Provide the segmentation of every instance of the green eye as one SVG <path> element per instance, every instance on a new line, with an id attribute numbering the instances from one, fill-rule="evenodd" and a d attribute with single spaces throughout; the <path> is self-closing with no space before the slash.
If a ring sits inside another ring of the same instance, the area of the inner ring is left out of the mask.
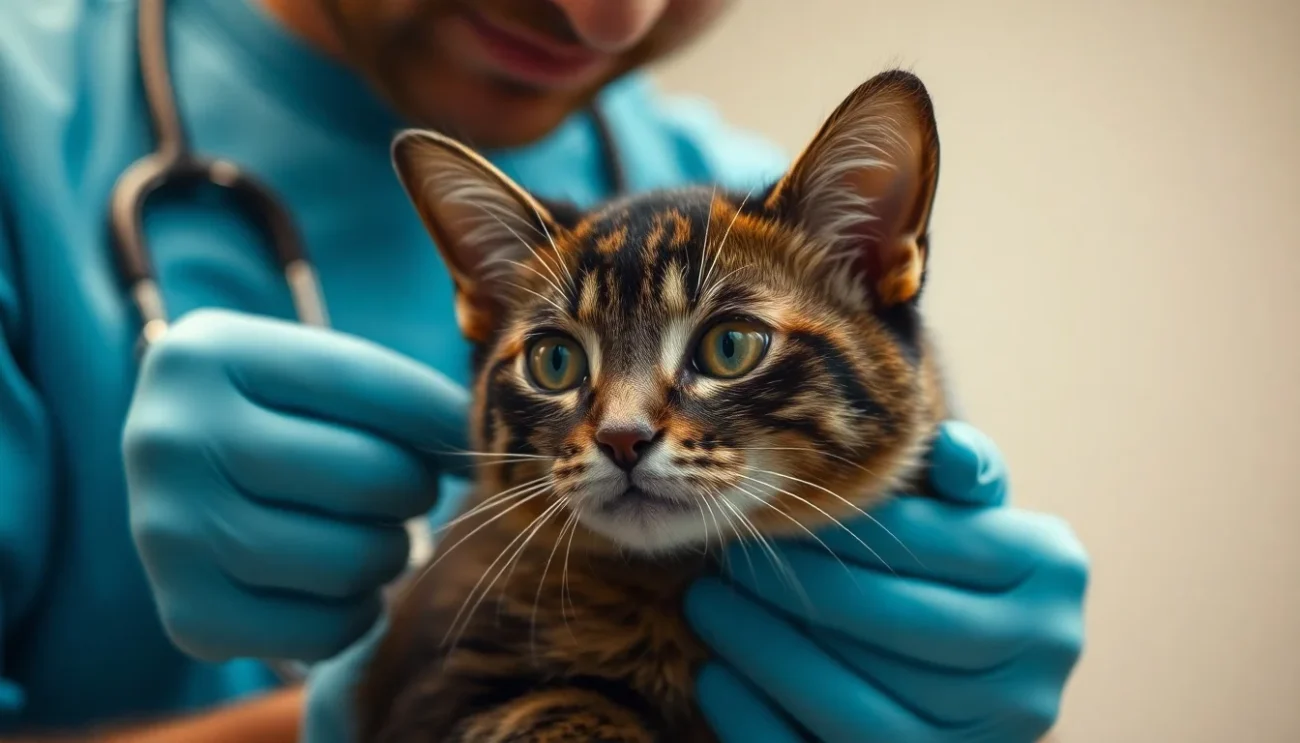
<path id="1" fill-rule="evenodd" d="M 726 379 L 737 378 L 753 370 L 764 355 L 770 339 L 768 332 L 757 324 L 745 321 L 727 321 L 714 326 L 702 337 L 695 356 L 695 366 L 700 372 L 709 376 Z"/>
<path id="2" fill-rule="evenodd" d="M 561 335 L 552 335 L 541 338 L 530 347 L 527 353 L 527 369 L 535 384 L 545 390 L 553 392 L 565 391 L 574 388 L 586 378 L 587 359 L 584 351 L 576 341 Z"/>

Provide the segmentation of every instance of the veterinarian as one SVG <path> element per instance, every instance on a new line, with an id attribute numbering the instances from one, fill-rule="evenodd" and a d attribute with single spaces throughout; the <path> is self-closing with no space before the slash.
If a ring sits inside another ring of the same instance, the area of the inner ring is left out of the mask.
<path id="1" fill-rule="evenodd" d="M 409 124 L 441 128 L 485 149 L 502 169 L 537 194 L 587 203 L 623 190 L 710 180 L 749 186 L 780 173 L 787 156 L 693 102 L 664 97 L 631 71 L 692 40 L 717 17 L 725 0 L 171 0 L 8 0 L 0 8 L 0 742 L 346 741 L 350 684 L 383 624 L 380 589 L 405 567 L 409 542 L 401 521 L 454 508 L 462 462 L 437 455 L 464 442 L 468 352 L 452 320 L 451 282 L 392 172 L 388 148 L 393 132 Z M 898 572 L 858 559 L 848 539 L 832 541 L 867 591 L 833 592 L 846 568 L 830 557 L 795 564 L 816 609 L 776 602 L 780 587 L 750 585 L 745 598 L 703 580 L 687 598 L 687 616 L 717 655 L 698 679 L 702 706 L 727 743 L 787 743 L 806 731 L 824 741 L 1031 741 L 1051 725 L 1082 644 L 1087 558 L 1066 525 L 1007 505 L 1007 475 L 995 445 L 971 426 L 952 423 L 937 441 L 929 464 L 940 500 L 902 499 L 854 527 Z M 304 684 L 273 660 L 313 663 Z"/>

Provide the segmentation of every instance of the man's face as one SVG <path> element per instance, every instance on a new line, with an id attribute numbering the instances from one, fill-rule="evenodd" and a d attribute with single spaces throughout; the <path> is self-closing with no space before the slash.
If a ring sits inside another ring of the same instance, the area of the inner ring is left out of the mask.
<path id="1" fill-rule="evenodd" d="M 523 145 L 543 137 L 572 112 L 586 104 L 604 84 L 630 70 L 657 59 L 692 40 L 713 21 L 728 0 L 314 0 L 324 4 L 333 33 L 340 37 L 343 58 L 362 72 L 402 113 L 424 126 L 439 129 L 476 147 L 501 147 Z"/>

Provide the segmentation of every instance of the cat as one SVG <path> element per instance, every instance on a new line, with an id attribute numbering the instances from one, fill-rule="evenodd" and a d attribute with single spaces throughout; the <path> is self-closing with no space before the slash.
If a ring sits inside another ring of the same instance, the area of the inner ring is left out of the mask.
<path id="1" fill-rule="evenodd" d="M 475 495 L 443 534 L 427 568 L 404 590 L 358 691 L 361 738 L 366 743 L 458 743 L 592 741 L 627 743 L 712 743 L 716 739 L 693 701 L 692 674 L 708 654 L 680 614 L 681 593 L 726 539 L 801 537 L 847 518 L 899 489 L 917 490 L 924 451 L 948 411 L 947 393 L 918 309 L 929 258 L 928 226 L 938 183 L 939 142 L 932 104 L 923 82 L 910 73 L 891 69 L 861 84 L 834 110 L 785 174 L 761 190 L 741 194 L 699 185 L 626 196 L 583 212 L 533 197 L 466 145 L 430 131 L 405 130 L 392 143 L 395 170 L 454 278 L 458 325 L 475 350 L 471 442 L 479 456 Z"/>

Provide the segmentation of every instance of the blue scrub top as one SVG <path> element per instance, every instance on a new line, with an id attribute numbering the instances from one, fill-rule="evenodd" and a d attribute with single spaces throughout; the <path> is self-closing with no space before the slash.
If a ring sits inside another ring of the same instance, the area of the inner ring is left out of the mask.
<path id="1" fill-rule="evenodd" d="M 133 0 L 6 0 L 0 4 L 0 734 L 192 710 L 265 689 L 277 682 L 264 666 L 252 660 L 207 665 L 179 653 L 165 637 L 130 535 L 119 439 L 135 378 L 138 321 L 118 279 L 106 240 L 106 201 L 116 176 L 151 147 L 136 66 Z M 272 24 L 252 0 L 172 0 L 169 35 L 179 106 L 195 147 L 244 165 L 277 190 L 295 216 L 320 276 L 335 327 L 391 347 L 465 382 L 468 352 L 453 323 L 450 280 L 391 169 L 388 146 L 393 133 L 404 125 L 350 74 Z M 777 175 L 787 162 L 784 152 L 750 134 L 729 127 L 700 101 L 668 98 L 637 77 L 606 90 L 602 101 L 633 189 L 715 180 L 745 189 Z M 208 305 L 292 318 L 290 297 L 259 235 L 224 204 L 207 197 L 161 202 L 149 212 L 145 225 L 166 301 L 173 316 Z M 586 203 L 610 194 L 592 122 L 579 114 L 533 147 L 489 155 L 500 168 L 540 195 Z"/>

